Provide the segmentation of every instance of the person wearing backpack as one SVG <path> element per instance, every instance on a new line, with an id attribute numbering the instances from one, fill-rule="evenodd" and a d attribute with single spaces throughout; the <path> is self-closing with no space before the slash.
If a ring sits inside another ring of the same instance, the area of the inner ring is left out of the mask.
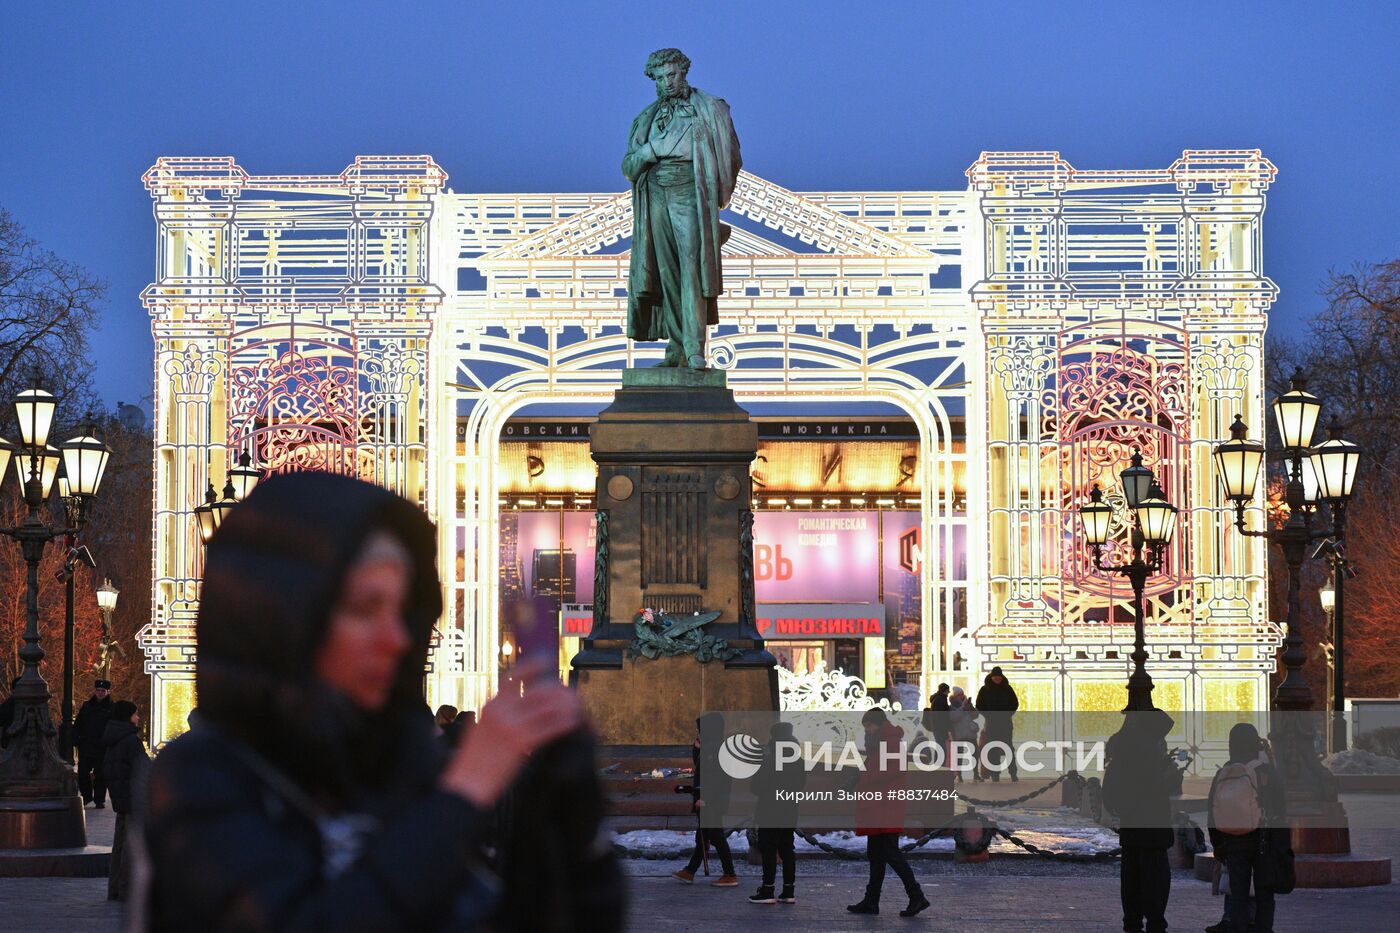
<path id="1" fill-rule="evenodd" d="M 1123 929 L 1128 933 L 1163 933 L 1167 928 L 1165 913 L 1170 893 L 1171 875 L 1168 852 L 1175 839 L 1170 798 L 1181 792 L 1182 774 L 1171 759 L 1164 739 L 1175 723 L 1166 712 L 1154 709 L 1127 713 L 1123 727 L 1107 742 L 1103 790 L 1104 805 L 1118 817 L 1120 846 L 1120 895 L 1124 914 Z"/>
<path id="2" fill-rule="evenodd" d="M 1238 722 L 1229 733 L 1229 761 L 1215 774 L 1209 794 L 1209 834 L 1216 857 L 1224 863 L 1229 879 L 1229 932 L 1246 933 L 1251 929 L 1249 918 L 1250 885 L 1254 881 L 1255 895 L 1254 929 L 1259 933 L 1272 933 L 1275 910 L 1274 890 L 1258 878 L 1268 854 L 1266 844 L 1287 846 L 1286 840 L 1277 837 L 1288 833 L 1285 821 L 1285 795 L 1281 777 L 1270 761 L 1265 744 L 1252 724 Z"/>

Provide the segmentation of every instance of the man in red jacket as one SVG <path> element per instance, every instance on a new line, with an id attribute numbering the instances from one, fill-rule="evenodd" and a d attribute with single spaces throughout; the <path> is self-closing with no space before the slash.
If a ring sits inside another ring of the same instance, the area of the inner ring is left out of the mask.
<path id="1" fill-rule="evenodd" d="M 860 902 L 847 906 L 848 911 L 859 914 L 878 914 L 880 895 L 887 865 L 893 869 L 904 885 L 910 904 L 899 913 L 903 917 L 913 917 L 930 905 L 898 845 L 904 823 L 904 803 L 889 792 L 904 789 L 905 779 L 900 750 L 904 731 L 889 721 L 883 710 L 874 707 L 861 716 L 866 738 L 866 765 L 856 786 L 855 817 L 858 835 L 867 836 L 867 855 L 870 871 L 864 898 Z"/>

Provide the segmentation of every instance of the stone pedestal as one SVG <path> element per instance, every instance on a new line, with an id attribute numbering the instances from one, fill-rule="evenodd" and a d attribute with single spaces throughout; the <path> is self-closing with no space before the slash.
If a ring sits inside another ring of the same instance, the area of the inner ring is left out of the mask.
<path id="1" fill-rule="evenodd" d="M 591 454 L 598 467 L 594 625 L 572 665 L 571 681 L 577 685 L 603 745 L 688 745 L 694 736 L 694 720 L 705 710 L 777 709 L 776 665 L 755 628 L 750 468 L 757 451 L 757 428 L 726 386 L 724 371 L 656 367 L 624 371 L 623 386 L 591 430 Z M 643 607 L 679 617 L 717 610 L 720 614 L 703 632 L 725 640 L 738 654 L 729 660 L 700 663 L 692 654 L 646 659 L 628 651 L 637 636 L 633 618 Z"/>

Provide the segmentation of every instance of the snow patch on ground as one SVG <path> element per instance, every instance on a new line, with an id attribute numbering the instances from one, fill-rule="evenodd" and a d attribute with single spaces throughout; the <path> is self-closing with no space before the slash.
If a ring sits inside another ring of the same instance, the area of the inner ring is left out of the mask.
<path id="1" fill-rule="evenodd" d="M 1324 758 L 1324 764 L 1335 774 L 1400 774 L 1400 760 L 1391 757 L 1381 756 L 1359 749 L 1349 749 Z"/>
<path id="2" fill-rule="evenodd" d="M 1036 846 L 1053 851 L 1086 855 L 1118 848 L 1117 834 L 1101 826 L 1077 819 L 1074 810 L 1029 812 L 985 812 L 1003 829 Z M 650 858 L 686 858 L 694 846 L 694 831 L 637 830 L 613 835 L 613 842 L 622 847 L 631 857 Z M 814 837 L 832 848 L 856 854 L 864 854 L 866 839 L 850 831 L 834 831 Z M 952 836 L 940 836 L 929 840 L 916 851 L 930 853 L 952 853 L 955 847 Z M 738 856 L 748 854 L 749 843 L 743 830 L 728 836 L 731 851 Z M 823 849 L 799 836 L 795 841 L 795 852 L 807 855 L 821 855 Z M 994 854 L 1022 851 L 1008 840 L 998 837 L 990 848 Z"/>

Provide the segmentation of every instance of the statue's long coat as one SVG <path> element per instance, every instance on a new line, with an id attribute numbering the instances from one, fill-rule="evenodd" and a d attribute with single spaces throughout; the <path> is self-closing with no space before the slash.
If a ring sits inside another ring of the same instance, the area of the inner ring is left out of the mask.
<path id="1" fill-rule="evenodd" d="M 718 324 L 716 299 L 723 290 L 721 248 L 731 229 L 719 221 L 719 212 L 728 205 L 742 164 L 739 145 L 726 101 L 691 87 L 689 100 L 696 112 L 692 134 L 692 154 L 699 211 L 700 251 L 702 294 L 709 299 L 708 325 Z M 672 335 L 659 332 L 653 309 L 662 301 L 655 247 L 651 240 L 645 185 L 649 168 L 638 151 L 646 142 L 660 100 L 644 109 L 631 126 L 627 154 L 622 163 L 623 174 L 632 181 L 633 228 L 628 295 L 628 335 L 631 339 L 649 341 L 668 339 Z"/>

